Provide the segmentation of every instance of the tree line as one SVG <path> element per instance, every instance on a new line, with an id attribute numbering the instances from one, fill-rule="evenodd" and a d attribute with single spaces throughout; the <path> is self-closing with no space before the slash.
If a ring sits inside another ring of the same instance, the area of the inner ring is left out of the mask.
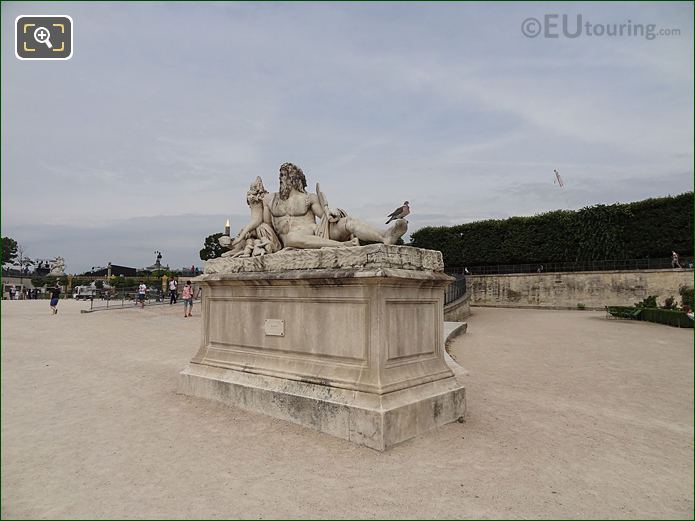
<path id="1" fill-rule="evenodd" d="M 412 234 L 410 246 L 442 251 L 446 267 L 506 264 L 514 264 L 657 258 L 669 257 L 674 250 L 682 256 L 691 256 L 693 251 L 693 192 L 687 192 L 680 195 L 648 199 L 625 204 L 597 205 L 586 207 L 576 211 L 559 210 L 528 217 L 514 217 L 498 220 L 492 219 L 445 227 L 424 227 Z"/>

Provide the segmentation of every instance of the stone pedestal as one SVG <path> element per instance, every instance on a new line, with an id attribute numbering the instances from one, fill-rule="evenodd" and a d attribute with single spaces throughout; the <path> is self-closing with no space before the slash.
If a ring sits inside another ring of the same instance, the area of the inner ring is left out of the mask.
<path id="1" fill-rule="evenodd" d="M 401 246 L 372 245 L 363 247 L 294 251 L 247 259 L 216 259 L 207 263 L 204 275 L 196 279 L 203 289 L 202 339 L 200 348 L 180 377 L 179 392 L 210 399 L 290 421 L 380 450 L 456 419 L 465 414 L 465 392 L 443 360 L 443 288 L 452 280 L 442 272 L 441 253 Z"/>

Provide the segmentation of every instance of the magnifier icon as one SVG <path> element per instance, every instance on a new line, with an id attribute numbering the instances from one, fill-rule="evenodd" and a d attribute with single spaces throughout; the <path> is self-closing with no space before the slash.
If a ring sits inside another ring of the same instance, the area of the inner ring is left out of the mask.
<path id="1" fill-rule="evenodd" d="M 45 43 L 50 50 L 53 47 L 50 41 L 50 34 L 49 30 L 44 27 L 38 27 L 34 32 L 34 37 L 37 42 L 41 43 Z"/>

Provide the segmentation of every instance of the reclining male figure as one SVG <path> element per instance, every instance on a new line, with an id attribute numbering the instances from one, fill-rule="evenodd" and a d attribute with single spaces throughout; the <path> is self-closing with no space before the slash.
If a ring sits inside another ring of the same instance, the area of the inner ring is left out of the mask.
<path id="1" fill-rule="evenodd" d="M 349 216 L 343 211 L 330 209 L 323 204 L 319 195 L 306 192 L 306 179 L 301 169 L 291 163 L 284 163 L 280 168 L 280 192 L 265 194 L 262 199 L 263 212 L 252 212 L 252 220 L 244 230 L 253 230 L 264 223 L 271 225 L 284 246 L 301 249 L 329 247 L 359 246 L 359 240 L 394 244 L 407 230 L 407 222 L 403 219 L 395 220 L 393 225 L 386 230 L 381 231 L 364 222 Z M 327 214 L 328 221 L 328 237 L 322 237 L 319 229 L 321 225 L 316 223 L 317 218 L 322 219 Z M 232 246 L 237 246 L 244 238 L 245 234 L 241 234 L 234 239 Z"/>

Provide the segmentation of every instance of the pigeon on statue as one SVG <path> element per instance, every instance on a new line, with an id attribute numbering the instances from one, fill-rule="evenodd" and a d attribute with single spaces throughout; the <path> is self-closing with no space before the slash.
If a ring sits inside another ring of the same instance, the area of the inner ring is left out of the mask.
<path id="1" fill-rule="evenodd" d="M 401 219 L 405 217 L 410 214 L 409 202 L 405 201 L 403 205 L 395 210 L 395 211 L 388 215 L 389 219 L 386 223 L 387 224 L 396 219 Z"/>

